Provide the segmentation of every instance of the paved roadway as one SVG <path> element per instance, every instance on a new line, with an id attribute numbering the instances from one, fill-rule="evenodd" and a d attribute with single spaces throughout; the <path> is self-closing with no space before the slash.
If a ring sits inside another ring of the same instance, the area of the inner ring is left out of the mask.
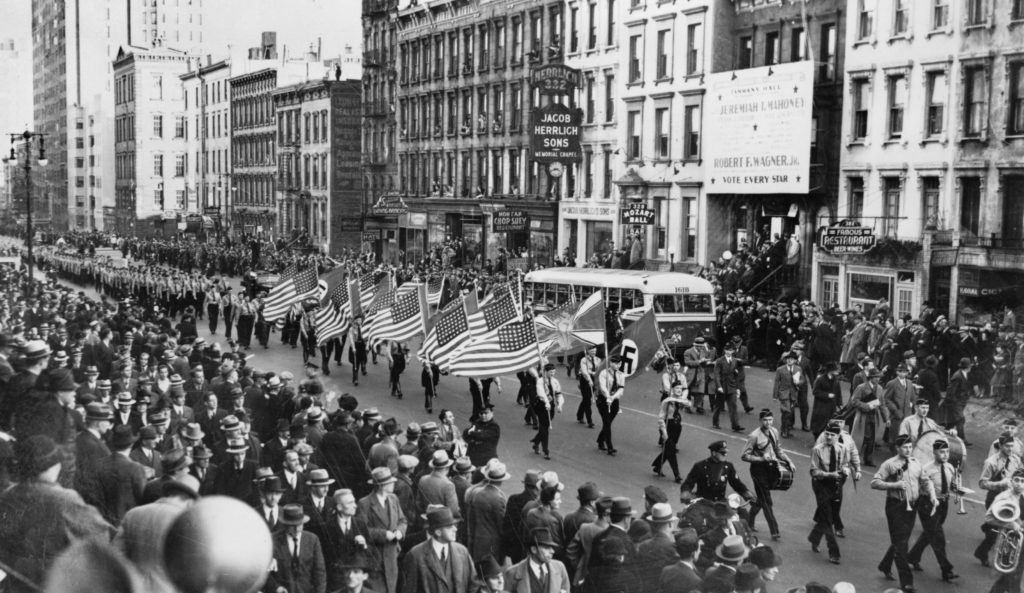
<path id="1" fill-rule="evenodd" d="M 574 379 L 568 379 L 562 369 L 557 372 L 566 396 L 565 411 L 554 419 L 551 435 L 551 461 L 534 454 L 528 441 L 535 432 L 522 422 L 524 409 L 515 405 L 518 383 L 514 376 L 503 377 L 504 393 L 491 395 L 503 431 L 498 451 L 515 477 L 532 468 L 556 470 L 566 487 L 562 513 L 575 510 L 575 488 L 584 481 L 595 480 L 604 493 L 631 497 L 634 507 L 642 510 L 642 488 L 653 483 L 666 491 L 674 507 L 678 507 L 678 490 L 667 467 L 665 479 L 654 476 L 649 465 L 658 452 L 656 444 L 656 415 L 659 377 L 653 371 L 628 381 L 622 411 L 614 423 L 614 438 L 620 454 L 612 458 L 595 447 L 599 427 L 592 430 L 575 422 L 574 413 L 580 397 Z M 869 489 L 871 474 L 866 471 L 856 493 L 847 483 L 843 513 L 846 537 L 840 540 L 842 565 L 830 565 L 823 541 L 820 554 L 812 553 L 806 540 L 815 505 L 808 472 L 811 434 L 798 432 L 783 444 L 798 466 L 796 482 L 788 492 L 774 492 L 775 507 L 781 526 L 782 541 L 772 544 L 785 560 L 774 592 L 815 580 L 829 584 L 844 580 L 851 582 L 862 592 L 880 592 L 897 584 L 885 581 L 876 567 L 889 542 L 883 508 L 883 493 Z M 975 592 L 987 590 L 997 574 L 981 566 L 971 555 L 981 538 L 982 506 L 968 502 L 965 517 L 951 512 L 946 524 L 949 556 L 961 578 L 953 584 L 942 583 L 933 554 L 927 551 L 922 562 L 925 572 L 916 574 L 917 590 L 927 592 Z M 361 378 L 359 387 L 352 386 L 350 369 L 347 365 L 324 378 L 325 390 L 357 395 L 361 406 L 377 405 L 386 417 L 393 414 L 403 426 L 411 421 L 427 421 L 419 380 L 419 366 L 414 359 L 403 377 L 406 395 L 402 401 L 389 397 L 386 368 L 383 361 L 378 365 L 368 364 L 369 377 Z M 686 416 L 679 457 L 681 474 L 707 455 L 707 444 L 720 438 L 731 441 L 730 455 L 745 483 L 752 488 L 747 465 L 739 460 L 744 437 L 731 432 L 712 429 L 709 416 Z M 271 335 L 270 350 L 255 346 L 249 365 L 258 370 L 291 371 L 298 377 L 302 376 L 301 350 L 282 346 L 278 332 Z M 464 428 L 471 409 L 466 379 L 446 375 L 441 380 L 434 413 L 445 407 L 454 410 L 459 427 Z M 754 409 L 770 406 L 770 375 L 765 369 L 753 368 L 747 374 L 748 389 Z M 964 484 L 976 490 L 982 460 L 980 443 L 991 441 L 975 431 L 977 446 L 972 449 Z M 226 345 L 222 326 L 216 336 L 210 335 L 206 319 L 198 323 L 201 336 Z M 741 424 L 751 431 L 757 424 L 756 412 L 741 417 Z M 768 541 L 768 530 L 763 518 L 758 519 L 759 534 Z M 509 494 L 519 489 L 518 479 L 505 483 Z"/>

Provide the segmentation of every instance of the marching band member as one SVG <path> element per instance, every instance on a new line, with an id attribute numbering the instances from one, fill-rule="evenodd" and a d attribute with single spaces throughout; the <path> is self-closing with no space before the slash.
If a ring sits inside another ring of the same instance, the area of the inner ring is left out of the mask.
<path id="1" fill-rule="evenodd" d="M 996 516 L 992 509 L 998 508 L 1007 503 L 1014 505 L 1019 509 L 1024 508 L 1024 469 L 1016 469 L 1013 473 L 1010 480 L 1010 486 L 995 497 L 986 514 L 986 526 L 997 533 L 1005 528 L 1019 532 L 1024 528 L 1020 517 L 1012 521 L 1005 521 Z M 1024 563 L 1018 562 L 1012 572 L 1002 573 L 990 589 L 988 593 L 1016 593 L 1020 590 Z"/>
<path id="2" fill-rule="evenodd" d="M 917 398 L 915 408 L 915 413 L 904 418 L 901 422 L 899 428 L 899 434 L 910 436 L 911 442 L 916 442 L 920 436 L 929 431 L 942 431 L 941 427 L 935 421 L 928 417 L 930 409 L 930 401 L 924 398 Z M 955 430 L 950 432 L 955 435 Z"/>
<path id="3" fill-rule="evenodd" d="M 997 495 L 1009 488 L 1011 484 L 1011 477 L 1021 466 L 1021 460 L 1012 454 L 1013 450 L 1013 437 L 1006 435 L 1001 435 L 998 441 L 1000 450 L 998 454 L 985 459 L 979 483 L 980 488 L 987 491 L 985 503 L 986 508 L 990 508 Z M 974 556 L 980 561 L 983 566 L 989 566 L 988 555 L 998 536 L 998 531 L 987 524 L 981 528 L 986 534 L 984 539 L 974 552 Z"/>
<path id="4" fill-rule="evenodd" d="M 905 593 L 915 593 L 913 574 L 907 558 L 909 539 L 913 529 L 915 520 L 915 505 L 919 503 L 921 496 L 927 496 L 934 507 L 938 503 L 931 480 L 924 476 L 922 464 L 913 457 L 913 444 L 907 435 L 901 435 L 896 438 L 897 455 L 883 462 L 871 483 L 871 489 L 886 490 L 885 512 L 891 543 L 878 568 L 887 578 L 891 580 L 891 566 L 894 561 L 899 575 L 900 587 Z"/>
<path id="5" fill-rule="evenodd" d="M 778 540 L 780 536 L 778 524 L 774 514 L 771 490 L 779 476 L 779 466 L 782 462 L 793 472 L 795 465 L 780 445 L 780 436 L 777 430 L 773 427 L 774 417 L 770 409 L 764 408 L 759 415 L 760 427 L 751 432 L 741 456 L 742 461 L 750 463 L 750 472 L 757 500 L 751 507 L 748 520 L 749 527 L 753 530 L 757 514 L 762 510 L 768 524 L 772 540 Z"/>
<path id="6" fill-rule="evenodd" d="M 589 428 L 593 428 L 592 407 L 597 379 L 601 366 L 602 360 L 597 355 L 597 347 L 591 345 L 586 348 L 585 355 L 580 361 L 577 373 L 577 378 L 582 399 L 576 413 L 577 422 L 581 424 L 585 421 Z"/>
<path id="7" fill-rule="evenodd" d="M 948 511 L 951 494 L 963 494 L 956 491 L 956 469 L 949 463 L 950 447 L 947 441 L 940 439 L 933 443 L 934 460 L 923 467 L 924 475 L 932 482 L 938 501 L 938 506 L 933 508 L 923 505 L 918 505 L 918 515 L 922 525 L 923 531 L 909 551 L 908 560 L 915 571 L 921 571 L 920 561 L 927 546 L 931 545 L 940 568 L 943 581 L 951 582 L 958 577 L 946 555 L 946 540 L 943 527 Z"/>
<path id="8" fill-rule="evenodd" d="M 847 476 L 852 476 L 854 484 L 861 479 L 861 464 L 858 446 L 848 431 L 842 419 L 834 419 L 829 421 L 827 428 L 832 429 L 836 434 L 836 443 L 845 450 L 846 454 L 842 457 L 846 462 Z M 840 487 L 831 501 L 832 509 L 832 518 L 835 535 L 839 538 L 844 538 L 844 526 L 841 516 L 841 510 L 843 499 L 843 491 Z M 824 444 L 826 439 L 824 432 L 818 437 L 815 446 Z"/>
<path id="9" fill-rule="evenodd" d="M 1004 420 L 1001 426 L 1000 434 L 1008 434 L 1013 438 L 1014 444 L 1012 453 L 1020 459 L 1024 456 L 1024 443 L 1016 436 L 1019 428 L 1017 420 L 1013 418 L 1009 418 Z M 999 453 L 1000 449 L 999 439 L 997 438 L 992 443 L 988 455 L 990 457 Z"/>
<path id="10" fill-rule="evenodd" d="M 543 369 L 543 375 L 537 382 L 536 396 L 533 400 L 534 411 L 538 421 L 539 428 L 537 433 L 531 441 L 534 453 L 539 453 L 542 448 L 545 460 L 550 460 L 549 441 L 551 422 L 556 411 L 561 411 L 564 402 L 559 381 L 554 376 L 557 366 L 548 362 Z"/>

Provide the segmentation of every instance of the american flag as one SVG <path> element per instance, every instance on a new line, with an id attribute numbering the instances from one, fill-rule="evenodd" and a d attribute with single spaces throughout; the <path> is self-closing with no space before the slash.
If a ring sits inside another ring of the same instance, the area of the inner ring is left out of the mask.
<path id="1" fill-rule="evenodd" d="M 421 359 L 429 359 L 443 369 L 447 368 L 452 358 L 460 348 L 468 343 L 471 337 L 466 311 L 471 299 L 473 308 L 477 308 L 475 292 L 467 296 L 454 301 L 446 308 L 436 315 L 431 328 L 427 333 L 420 350 L 418 354 Z"/>
<path id="2" fill-rule="evenodd" d="M 426 299 L 426 286 L 421 283 L 404 283 L 400 289 L 406 289 L 401 295 L 397 297 L 393 304 L 376 315 L 367 325 L 365 334 L 372 349 L 385 340 L 407 340 L 423 332 L 427 308 Z"/>
<path id="3" fill-rule="evenodd" d="M 373 271 L 360 277 L 358 289 L 359 293 L 359 303 L 363 312 L 372 304 L 376 291 L 377 284 Z"/>
<path id="4" fill-rule="evenodd" d="M 428 304 L 438 306 L 439 304 L 447 282 L 447 277 L 443 275 L 439 275 L 428 279 L 426 291 L 427 299 Z"/>
<path id="5" fill-rule="evenodd" d="M 506 290 L 501 298 L 486 300 L 477 308 L 467 310 L 468 323 L 473 339 L 480 339 L 507 323 L 521 320 L 520 310 L 511 294 Z"/>
<path id="6" fill-rule="evenodd" d="M 351 320 L 351 311 L 349 305 L 349 281 L 346 279 L 333 288 L 327 295 L 315 317 L 317 330 L 318 346 L 338 336 L 343 335 L 348 331 Z"/>
<path id="7" fill-rule="evenodd" d="M 537 364 L 540 358 L 535 328 L 532 320 L 523 320 L 505 325 L 482 340 L 476 340 L 467 346 L 450 364 L 451 372 L 458 376 L 482 378 L 517 372 L 531 367 Z"/>
<path id="8" fill-rule="evenodd" d="M 291 276 L 286 276 L 275 286 L 271 290 L 266 300 L 264 310 L 264 318 L 269 324 L 283 318 L 293 304 L 311 296 L 316 297 L 319 291 L 316 268 L 307 268 Z"/>

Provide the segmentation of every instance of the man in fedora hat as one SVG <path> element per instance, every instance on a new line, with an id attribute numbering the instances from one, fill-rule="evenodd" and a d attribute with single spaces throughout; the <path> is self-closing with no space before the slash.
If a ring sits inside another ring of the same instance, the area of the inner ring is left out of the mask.
<path id="1" fill-rule="evenodd" d="M 657 590 L 668 593 L 673 592 L 688 592 L 698 588 L 701 582 L 701 578 L 697 570 L 696 558 L 700 551 L 701 541 L 698 537 L 696 530 L 691 527 L 685 527 L 677 532 L 674 536 L 674 548 L 678 559 L 662 569 L 658 577 Z"/>
<path id="2" fill-rule="evenodd" d="M 298 502 L 303 505 L 304 512 L 312 518 L 308 529 L 319 537 L 326 547 L 324 540 L 325 526 L 330 514 L 332 505 L 328 495 L 328 490 L 335 480 L 329 477 L 327 470 L 319 469 L 314 469 L 303 475 L 306 490 L 302 499 Z"/>
<path id="3" fill-rule="evenodd" d="M 135 400 L 130 393 L 124 392 L 117 394 L 113 401 L 116 406 L 116 410 L 113 421 L 113 428 L 122 425 L 130 425 L 132 408 L 135 403 Z"/>
<path id="4" fill-rule="evenodd" d="M 287 505 L 282 508 L 280 523 L 282 527 L 272 535 L 273 545 L 273 561 L 266 583 L 262 589 L 263 593 L 326 593 L 326 568 L 321 543 L 317 537 L 302 528 L 309 520 L 299 505 Z"/>
<path id="5" fill-rule="evenodd" d="M 337 587 L 330 587 L 333 593 L 373 593 L 375 592 L 364 585 L 369 575 L 370 562 L 364 552 L 358 552 L 347 558 L 339 560 L 331 567 L 328 577 L 328 584 L 335 583 Z"/>
<path id="6" fill-rule="evenodd" d="M 226 450 L 228 457 L 224 462 L 220 464 L 216 482 L 214 486 L 214 492 L 221 495 L 230 496 L 246 502 L 252 500 L 253 490 L 253 481 L 255 477 L 257 467 L 256 463 L 246 457 L 249 448 L 242 439 L 232 438 L 227 441 Z"/>
<path id="7" fill-rule="evenodd" d="M 740 563 L 747 558 L 749 551 L 741 535 L 729 535 L 716 547 L 714 552 L 715 560 L 714 566 L 725 566 L 735 572 Z"/>
<path id="8" fill-rule="evenodd" d="M 96 465 L 97 481 L 100 487 L 99 497 L 100 503 L 99 508 L 105 519 L 115 526 L 119 525 L 126 512 L 137 505 L 141 504 L 146 483 L 146 471 L 144 466 L 130 459 L 130 452 L 136 440 L 136 436 L 129 425 L 119 425 L 113 429 L 111 441 L 112 453 Z"/>
<path id="9" fill-rule="evenodd" d="M 284 499 L 284 504 L 304 504 L 308 494 L 308 488 L 305 475 L 303 475 L 297 450 L 289 449 L 285 453 L 282 469 L 277 474 L 281 479 L 285 486 L 286 492 Z"/>
<path id="10" fill-rule="evenodd" d="M 166 451 L 161 458 L 160 475 L 158 479 L 149 481 L 145 486 L 142 499 L 142 504 L 148 504 L 160 498 L 163 484 L 168 481 L 176 479 L 188 474 L 192 460 L 185 450 L 179 448 Z"/>
<path id="11" fill-rule="evenodd" d="M 22 369 L 8 380 L 6 387 L 0 395 L 0 430 L 10 430 L 15 417 L 30 403 L 26 395 L 30 390 L 34 388 L 40 375 L 47 369 L 51 352 L 49 347 L 43 341 L 33 340 L 22 346 Z"/>
<path id="12" fill-rule="evenodd" d="M 773 384 L 773 391 L 772 398 L 779 401 L 781 416 L 781 438 L 790 438 L 795 423 L 794 408 L 807 379 L 800 367 L 796 365 L 797 355 L 794 351 L 788 351 L 784 356 L 784 363 L 776 369 Z"/>
<path id="13" fill-rule="evenodd" d="M 482 586 L 477 590 L 480 593 L 503 593 L 505 590 L 505 583 L 503 571 L 497 560 L 491 554 L 475 563 L 477 578 L 482 582 Z"/>
<path id="14" fill-rule="evenodd" d="M 571 589 L 571 584 L 567 570 L 562 562 L 553 558 L 558 548 L 558 544 L 547 529 L 539 528 L 529 532 L 529 554 L 527 558 L 505 570 L 506 590 L 512 593 L 545 593 L 551 591 L 567 591 Z"/>
<path id="15" fill-rule="evenodd" d="M 480 485 L 470 488 L 465 494 L 465 509 L 466 525 L 465 530 L 468 549 L 472 558 L 478 561 L 488 556 L 503 557 L 502 548 L 502 527 L 507 505 L 508 497 L 501 488 L 501 484 L 510 478 L 505 464 L 497 460 L 493 460 L 482 470 L 483 480 Z"/>
<path id="16" fill-rule="evenodd" d="M 468 593 L 473 584 L 473 575 L 474 565 L 466 548 L 455 541 L 458 521 L 450 509 L 443 505 L 430 508 L 426 514 L 426 524 L 427 540 L 411 548 L 404 560 L 402 573 L 403 579 L 402 593 Z"/>
<path id="17" fill-rule="evenodd" d="M 75 441 L 75 488 L 89 504 L 99 504 L 97 477 L 97 467 L 100 461 L 111 454 L 105 440 L 105 436 L 111 427 L 113 416 L 108 405 L 100 403 L 91 403 L 86 408 L 86 429 L 80 432 Z"/>
<path id="18" fill-rule="evenodd" d="M 635 513 L 632 508 L 630 499 L 625 497 L 614 497 L 611 502 L 611 507 L 609 512 L 610 522 L 609 527 L 595 537 L 592 543 L 589 559 L 589 568 L 591 572 L 595 566 L 599 566 L 602 562 L 601 555 L 593 553 L 601 548 L 602 542 L 611 539 L 617 539 L 625 546 L 626 554 L 624 565 L 631 570 L 636 558 L 636 548 L 628 534 L 629 528 Z"/>
<path id="19" fill-rule="evenodd" d="M 367 573 L 372 574 L 378 567 L 372 560 L 373 556 L 369 551 L 368 544 L 370 537 L 370 532 L 363 518 L 357 515 L 358 508 L 356 498 L 351 490 L 343 488 L 337 490 L 328 500 L 330 506 L 323 529 L 324 533 L 321 538 L 326 558 L 344 562 L 361 553 L 367 553 L 370 563 L 366 568 Z M 328 585 L 332 590 L 341 585 L 336 580 L 337 575 L 328 574 Z"/>
<path id="20" fill-rule="evenodd" d="M 199 493 L 205 496 L 211 494 L 213 490 L 219 470 L 219 466 L 211 462 L 212 452 L 204 445 L 200 444 L 193 448 L 191 453 L 193 461 L 192 465 L 189 469 L 189 473 L 195 477 L 199 482 Z"/>
<path id="21" fill-rule="evenodd" d="M 853 424 L 863 435 L 860 451 L 864 466 L 874 467 L 873 456 L 878 431 L 889 427 L 890 423 L 888 409 L 884 404 L 883 396 L 884 392 L 879 383 L 882 372 L 872 366 L 866 370 L 866 381 L 857 387 L 851 395 L 850 403 L 857 409 Z"/>
<path id="22" fill-rule="evenodd" d="M 286 489 L 279 476 L 270 476 L 258 483 L 257 487 L 258 493 L 258 503 L 255 507 L 267 525 L 268 529 L 273 532 L 280 526 L 282 502 Z"/>
<path id="23" fill-rule="evenodd" d="M 713 349 L 708 347 L 704 337 L 699 336 L 694 339 L 693 346 L 683 352 L 684 375 L 689 392 L 693 399 L 696 411 L 699 415 L 704 413 L 703 399 L 712 381 L 712 373 L 715 356 Z"/>
<path id="24" fill-rule="evenodd" d="M 434 451 L 430 464 L 430 473 L 422 476 L 418 482 L 419 509 L 422 514 L 429 505 L 443 505 L 450 509 L 454 515 L 459 513 L 459 504 L 454 483 L 448 477 L 450 469 L 454 463 L 448 455 L 447 451 L 442 449 Z"/>
<path id="25" fill-rule="evenodd" d="M 637 549 L 637 556 L 636 573 L 642 577 L 643 591 L 657 591 L 659 580 L 663 569 L 676 562 L 679 557 L 675 549 L 675 544 L 673 533 L 677 520 L 672 508 L 667 502 L 659 502 L 651 506 L 650 513 L 646 520 L 652 531 L 652 537 L 638 544 Z"/>
<path id="26" fill-rule="evenodd" d="M 398 557 L 400 546 L 408 528 L 408 521 L 401 509 L 401 505 L 393 492 L 395 479 L 387 466 L 372 469 L 370 482 L 373 486 L 373 492 L 358 501 L 356 514 L 364 520 L 371 534 L 368 545 L 372 546 L 377 564 L 371 572 L 370 582 L 374 590 L 384 593 L 396 593 L 398 577 Z"/>

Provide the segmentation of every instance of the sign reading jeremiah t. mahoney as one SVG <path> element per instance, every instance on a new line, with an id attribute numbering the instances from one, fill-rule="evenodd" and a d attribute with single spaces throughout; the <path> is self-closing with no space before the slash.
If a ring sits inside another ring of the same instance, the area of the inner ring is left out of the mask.
<path id="1" fill-rule="evenodd" d="M 706 164 L 706 185 L 708 193 L 738 193 L 755 194 L 808 192 L 812 117 L 814 61 L 803 61 L 708 75 L 705 99 L 703 159 Z"/>

